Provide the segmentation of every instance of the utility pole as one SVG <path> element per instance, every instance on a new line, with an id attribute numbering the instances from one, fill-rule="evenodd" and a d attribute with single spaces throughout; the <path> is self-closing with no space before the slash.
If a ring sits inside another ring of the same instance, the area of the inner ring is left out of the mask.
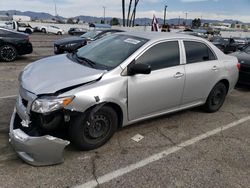
<path id="1" fill-rule="evenodd" d="M 186 11 L 185 15 L 186 13 L 186 26 L 187 24 L 188 13 Z"/>
<path id="2" fill-rule="evenodd" d="M 104 25 L 105 23 L 105 11 L 106 7 L 104 6 L 103 5 L 104 13 Z"/>
<path id="3" fill-rule="evenodd" d="M 164 26 L 166 23 L 166 10 L 168 6 L 166 5 L 165 4 L 164 15 Z"/>

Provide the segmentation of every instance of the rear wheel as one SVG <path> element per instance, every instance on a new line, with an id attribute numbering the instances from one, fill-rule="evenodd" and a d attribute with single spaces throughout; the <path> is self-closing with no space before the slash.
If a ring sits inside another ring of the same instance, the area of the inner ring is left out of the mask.
<path id="1" fill-rule="evenodd" d="M 104 106 L 96 112 L 90 111 L 83 115 L 80 115 L 72 119 L 69 130 L 71 140 L 76 146 L 82 150 L 89 150 L 97 148 L 101 146 L 107 142 L 112 136 L 116 130 L 117 129 L 118 121 L 117 114 L 114 109 L 108 106 Z"/>
<path id="2" fill-rule="evenodd" d="M 219 110 L 223 104 L 225 100 L 225 98 L 227 94 L 227 89 L 224 83 L 220 82 L 216 84 L 210 93 L 204 106 L 204 107 L 207 112 L 215 112 Z"/>
<path id="3" fill-rule="evenodd" d="M 25 33 L 31 34 L 33 32 L 29 29 L 27 29 L 26 28 Z"/>
<path id="4" fill-rule="evenodd" d="M 10 62 L 15 60 L 17 56 L 17 52 L 14 46 L 7 44 L 0 47 L 0 59 L 7 62 Z"/>
<path id="5" fill-rule="evenodd" d="M 40 30 L 44 33 L 46 33 L 46 29 L 44 28 L 43 28 Z"/>
<path id="6" fill-rule="evenodd" d="M 57 34 L 60 35 L 62 35 L 62 32 L 58 32 Z"/>

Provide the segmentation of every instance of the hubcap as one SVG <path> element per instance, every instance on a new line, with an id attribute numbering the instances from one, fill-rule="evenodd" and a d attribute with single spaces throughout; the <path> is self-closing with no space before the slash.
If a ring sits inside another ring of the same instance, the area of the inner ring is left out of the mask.
<path id="1" fill-rule="evenodd" d="M 15 51 L 12 47 L 6 46 L 1 50 L 1 56 L 3 60 L 10 61 L 14 60 L 16 53 Z"/>
<path id="2" fill-rule="evenodd" d="M 87 125 L 85 129 L 85 135 L 92 139 L 95 139 L 103 137 L 106 135 L 110 127 L 110 123 L 106 116 L 102 115 L 95 115 L 92 121 L 91 122 L 87 122 Z"/>
<path id="3" fill-rule="evenodd" d="M 216 90 L 212 99 L 212 103 L 213 105 L 217 105 L 220 104 L 221 101 L 223 96 L 223 92 L 220 90 Z"/>

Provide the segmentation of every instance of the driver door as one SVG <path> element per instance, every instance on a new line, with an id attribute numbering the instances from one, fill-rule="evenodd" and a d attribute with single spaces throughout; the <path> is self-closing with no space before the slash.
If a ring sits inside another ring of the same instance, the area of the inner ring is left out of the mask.
<path id="1" fill-rule="evenodd" d="M 180 64 L 180 54 L 179 45 L 178 41 L 168 41 L 166 42 L 162 42 L 154 45 L 145 51 L 140 57 L 136 59 L 135 63 L 142 63 L 147 64 L 151 66 L 151 73 L 146 75 L 139 74 L 128 77 L 128 111 L 129 121 L 134 120 L 142 118 L 146 116 L 154 115 L 166 112 L 166 111 L 179 108 L 182 96 L 184 86 L 185 76 L 184 66 Z"/>

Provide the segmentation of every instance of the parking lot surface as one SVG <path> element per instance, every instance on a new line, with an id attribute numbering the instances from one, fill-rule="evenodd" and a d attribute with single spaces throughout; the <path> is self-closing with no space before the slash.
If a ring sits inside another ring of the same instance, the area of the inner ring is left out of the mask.
<path id="1" fill-rule="evenodd" d="M 95 186 L 102 187 L 250 187 L 250 108 L 250 88 L 238 88 L 228 95 L 224 105 L 218 113 L 205 113 L 202 109 L 198 108 L 163 116 L 126 127 L 116 132 L 112 139 L 102 147 L 91 151 L 79 151 L 71 145 L 67 147 L 64 154 L 65 162 L 59 165 L 43 167 L 33 167 L 20 160 L 13 151 L 8 142 L 8 126 L 15 102 L 15 96 L 18 90 L 18 75 L 25 65 L 43 57 L 53 55 L 53 41 L 64 36 L 36 34 L 31 36 L 31 41 L 34 46 L 34 53 L 19 58 L 14 63 L 0 63 L 0 182 L 0 187 L 72 187 L 76 186 L 83 187 Z M 135 134 L 140 134 L 145 137 L 137 143 L 131 139 Z M 163 155 L 156 155 L 164 151 L 168 151 Z"/>

